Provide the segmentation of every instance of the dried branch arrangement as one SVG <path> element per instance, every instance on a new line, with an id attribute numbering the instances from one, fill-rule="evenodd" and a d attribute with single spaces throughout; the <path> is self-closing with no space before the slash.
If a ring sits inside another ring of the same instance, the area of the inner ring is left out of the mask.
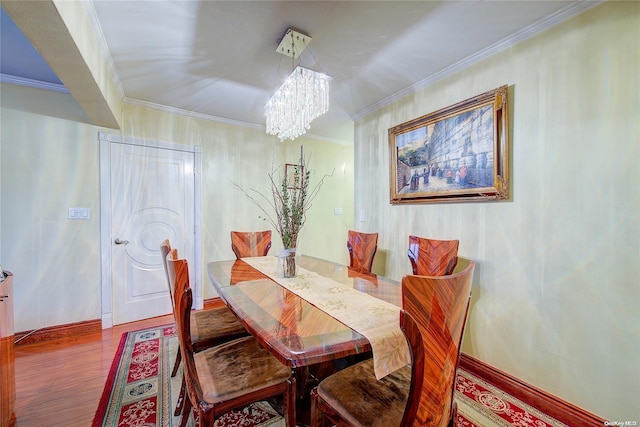
<path id="1" fill-rule="evenodd" d="M 305 160 L 301 146 L 300 160 L 291 177 L 284 173 L 280 173 L 276 179 L 276 169 L 272 162 L 272 170 L 268 175 L 271 193 L 271 199 L 254 189 L 247 191 L 237 184 L 233 183 L 234 187 L 241 191 L 261 210 L 264 215 L 259 217 L 271 224 L 281 237 L 284 249 L 296 248 L 299 233 L 306 221 L 306 214 L 320 190 L 326 178 L 333 176 L 333 172 L 329 175 L 325 174 L 314 187 L 309 190 L 310 174 L 309 159 Z M 263 202 L 272 209 L 264 208 Z"/>

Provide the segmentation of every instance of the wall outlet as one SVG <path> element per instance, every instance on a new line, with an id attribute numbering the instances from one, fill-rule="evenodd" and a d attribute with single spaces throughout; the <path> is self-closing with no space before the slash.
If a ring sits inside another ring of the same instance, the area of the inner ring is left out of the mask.
<path id="1" fill-rule="evenodd" d="M 86 220 L 90 219 L 90 209 L 88 208 L 69 208 L 68 211 L 68 219 L 72 219 L 76 220 L 79 219 Z"/>
<path id="2" fill-rule="evenodd" d="M 336 207 L 335 209 L 334 207 L 334 215 L 343 215 L 343 208 L 339 207 L 341 208 Z"/>

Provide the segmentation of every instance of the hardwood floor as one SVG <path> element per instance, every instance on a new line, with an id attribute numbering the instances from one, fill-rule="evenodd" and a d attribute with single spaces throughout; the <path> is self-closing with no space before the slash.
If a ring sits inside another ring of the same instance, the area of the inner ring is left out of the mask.
<path id="1" fill-rule="evenodd" d="M 17 418 L 15 427 L 86 427 L 90 426 L 104 387 L 117 347 L 124 332 L 173 323 L 173 315 L 168 315 L 147 320 L 120 325 L 94 333 L 32 344 L 20 345 L 15 347 L 16 397 L 15 413 Z"/>

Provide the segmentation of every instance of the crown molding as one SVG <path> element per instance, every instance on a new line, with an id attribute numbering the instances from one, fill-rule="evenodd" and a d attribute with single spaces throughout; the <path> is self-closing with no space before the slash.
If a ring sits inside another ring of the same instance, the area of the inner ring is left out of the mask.
<path id="1" fill-rule="evenodd" d="M 192 111 L 182 109 L 165 105 L 137 99 L 125 97 L 124 99 L 124 103 L 141 107 L 157 111 L 171 113 L 199 119 L 207 121 L 211 121 L 236 126 L 255 129 L 266 130 L 264 125 L 248 122 L 209 115 Z"/>
<path id="2" fill-rule="evenodd" d="M 5 83 L 23 86 L 57 92 L 69 94 L 69 90 L 62 84 L 46 82 L 44 81 L 38 80 L 6 74 L 0 73 L 0 82 Z"/>
<path id="3" fill-rule="evenodd" d="M 473 65 L 489 57 L 536 35 L 568 19 L 586 11 L 602 3 L 607 0 L 585 0 L 575 2 L 518 31 L 510 36 L 441 70 L 418 82 L 357 112 L 351 116 L 354 122 L 376 111 L 417 92 L 441 80 Z"/>
<path id="4" fill-rule="evenodd" d="M 206 121 L 213 122 L 246 128 L 259 130 L 266 133 L 266 128 L 264 124 L 260 124 L 214 116 L 155 103 L 132 98 L 125 97 L 123 102 L 127 104 L 162 112 L 181 115 Z M 321 141 L 328 142 L 340 145 L 352 146 L 352 141 L 339 140 L 309 133 L 306 133 L 300 137 L 310 138 Z M 274 135 L 273 139 L 278 139 Z"/>

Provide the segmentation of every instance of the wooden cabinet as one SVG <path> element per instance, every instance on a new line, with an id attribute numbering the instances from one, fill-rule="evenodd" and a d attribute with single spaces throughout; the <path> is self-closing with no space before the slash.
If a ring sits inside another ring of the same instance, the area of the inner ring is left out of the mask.
<path id="1" fill-rule="evenodd" d="M 11 273 L 5 272 L 9 274 L 4 281 L 0 282 L 0 427 L 6 427 L 13 426 L 15 422 L 14 406 L 16 397 L 15 382 L 14 330 L 13 287 L 13 277 Z"/>

